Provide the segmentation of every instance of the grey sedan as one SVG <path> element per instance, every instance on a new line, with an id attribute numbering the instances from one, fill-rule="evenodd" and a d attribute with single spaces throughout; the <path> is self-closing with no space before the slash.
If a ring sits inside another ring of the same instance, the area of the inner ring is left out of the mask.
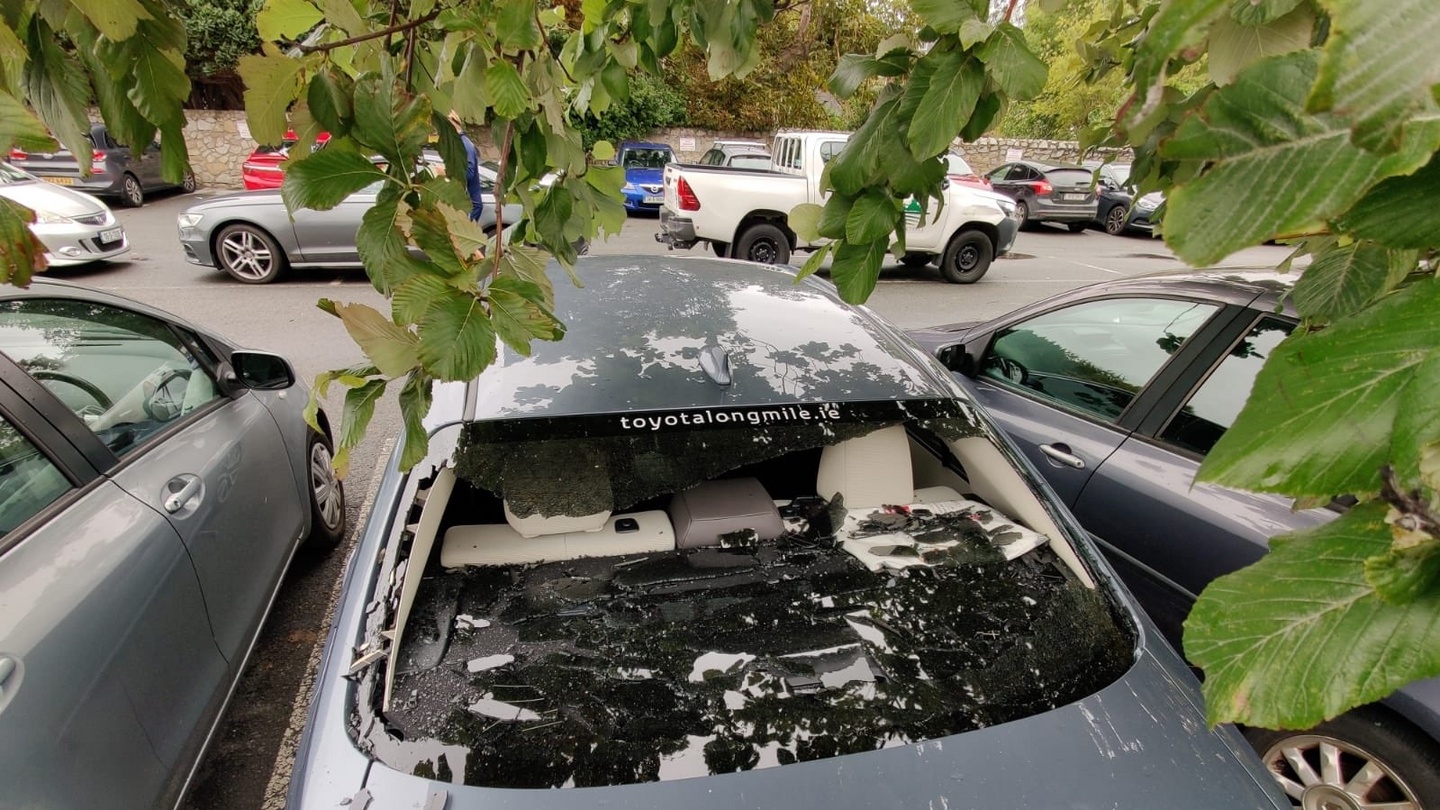
<path id="1" fill-rule="evenodd" d="M 1336 508 L 1295 510 L 1288 499 L 1193 482 L 1200 462 L 1238 416 L 1264 360 L 1298 323 L 1287 294 L 1296 277 L 1271 271 L 1179 272 L 1108 282 L 1061 294 L 986 323 L 943 326 L 910 333 L 943 361 L 1004 428 L 1090 533 L 1161 630 L 1178 645 L 1184 618 L 1209 580 L 1254 562 L 1266 552 L 1270 537 L 1332 520 Z M 1385 808 L 1412 810 L 1440 807 L 1440 678 L 1414 682 L 1380 703 L 1358 708 L 1310 730 L 1281 732 L 1250 728 L 1245 732 L 1296 807 Z"/>
<path id="2" fill-rule="evenodd" d="M 242 350 L 186 322 L 125 299 L 58 282 L 36 280 L 29 288 L 0 290 L 0 783 L 4 807 L 155 809 L 177 805 L 241 673 L 289 562 L 303 540 L 324 551 L 341 541 L 345 528 L 343 492 L 331 469 L 331 438 L 308 427 L 301 414 L 308 397 L 286 360 L 276 355 Z"/>
<path id="3" fill-rule="evenodd" d="M 242 283 L 261 284 L 277 281 L 292 267 L 315 266 L 361 266 L 355 238 L 365 212 L 373 206 L 380 187 L 378 183 L 355 194 L 329 211 L 300 210 L 291 218 L 278 189 L 241 192 L 211 198 L 186 208 L 178 217 L 179 238 L 187 261 L 195 264 L 218 267 Z M 488 232 L 494 228 L 497 199 L 490 184 L 481 183 L 491 193 L 480 223 Z M 523 209 L 516 203 L 504 207 L 505 223 L 518 221 Z"/>
<path id="4" fill-rule="evenodd" d="M 91 124 L 85 137 L 92 148 L 91 175 L 83 175 L 78 161 L 70 150 L 62 148 L 52 153 L 29 153 L 16 149 L 11 150 L 10 159 L 16 166 L 54 184 L 79 189 L 90 193 L 118 198 L 123 205 L 133 207 L 141 206 L 148 191 L 177 188 L 185 192 L 195 191 L 196 182 L 193 172 L 187 172 L 180 183 L 169 182 L 163 177 L 160 144 L 153 141 L 137 151 L 113 138 L 104 124 Z"/>
<path id="5" fill-rule="evenodd" d="M 342 589 L 289 786 L 290 810 L 333 807 L 572 810 L 614 808 L 885 810 L 892 808 L 1128 808 L 1276 810 L 1285 799 L 1232 728 L 1207 728 L 1195 680 L 1142 616 L 1072 517 L 957 382 L 887 322 L 841 301 L 830 283 L 769 265 L 692 257 L 609 256 L 583 259 L 574 270 L 587 285 L 555 284 L 555 313 L 569 328 L 563 342 L 537 341 L 528 356 L 507 351 L 477 379 L 435 387 L 428 456 L 408 472 L 389 462 Z"/>
<path id="6" fill-rule="evenodd" d="M 19 204 L 34 212 L 36 221 L 29 226 L 31 231 L 45 246 L 47 260 L 51 266 L 65 266 L 115 258 L 128 252 L 130 248 L 123 229 L 109 208 L 97 199 L 89 195 L 43 182 L 31 175 L 0 161 L 0 196 Z"/>

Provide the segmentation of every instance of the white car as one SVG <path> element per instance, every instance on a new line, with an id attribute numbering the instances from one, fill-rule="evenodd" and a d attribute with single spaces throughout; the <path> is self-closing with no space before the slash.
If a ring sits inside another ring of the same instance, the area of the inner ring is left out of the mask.
<path id="1" fill-rule="evenodd" d="M 51 266 L 65 266 L 115 258 L 128 252 L 130 248 L 123 229 L 110 209 L 98 199 L 88 194 L 51 184 L 6 163 L 0 162 L 0 195 L 34 212 L 37 220 L 29 226 L 35 235 L 45 246 L 47 260 Z"/>

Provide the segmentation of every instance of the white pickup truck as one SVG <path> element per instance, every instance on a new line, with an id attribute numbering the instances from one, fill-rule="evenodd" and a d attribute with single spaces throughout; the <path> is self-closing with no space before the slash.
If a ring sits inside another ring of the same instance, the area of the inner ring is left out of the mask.
<path id="1" fill-rule="evenodd" d="M 660 231 L 655 238 L 675 249 L 686 249 L 707 241 L 717 255 L 775 264 L 789 263 L 792 251 L 814 250 L 824 243 L 805 243 L 788 225 L 788 213 L 802 203 L 824 204 L 828 194 L 820 192 L 820 179 L 824 164 L 843 149 L 850 134 L 829 132 L 796 132 L 777 135 L 772 145 L 773 168 L 768 170 L 671 163 L 663 170 L 664 202 L 660 210 Z M 985 274 L 994 258 L 1010 250 L 1019 227 L 1013 201 L 997 194 L 957 184 L 947 185 L 943 206 L 934 206 L 922 227 L 918 203 L 907 204 L 906 251 L 900 262 L 910 267 L 938 261 L 942 278 L 953 283 L 975 283 Z"/>

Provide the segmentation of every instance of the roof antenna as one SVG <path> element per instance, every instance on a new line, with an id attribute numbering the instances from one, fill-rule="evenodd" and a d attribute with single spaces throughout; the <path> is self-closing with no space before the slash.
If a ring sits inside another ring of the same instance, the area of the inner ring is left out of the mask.
<path id="1" fill-rule="evenodd" d="M 719 385 L 726 386 L 731 384 L 731 372 L 729 358 L 725 350 L 719 346 L 710 346 L 700 350 L 700 366 L 710 378 Z"/>

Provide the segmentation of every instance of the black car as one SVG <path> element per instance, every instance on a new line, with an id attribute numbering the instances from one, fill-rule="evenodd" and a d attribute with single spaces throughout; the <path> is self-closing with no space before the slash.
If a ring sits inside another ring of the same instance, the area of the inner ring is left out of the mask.
<path id="1" fill-rule="evenodd" d="M 1065 224 L 1074 232 L 1082 231 L 1096 218 L 1097 198 L 1093 185 L 1093 171 L 1080 165 L 1022 160 L 1001 165 L 986 175 L 994 191 L 1010 197 L 1016 201 L 1018 218 L 1023 226 L 1035 222 L 1052 222 Z"/>
<path id="2" fill-rule="evenodd" d="M 581 260 L 574 270 L 586 285 L 556 284 L 554 313 L 568 326 L 564 341 L 534 343 L 528 356 L 508 351 L 478 378 L 435 388 L 428 455 L 407 473 L 390 461 L 343 585 L 287 797 L 290 810 L 331 807 L 571 810 L 602 807 L 693 810 L 1086 807 L 1255 810 L 1285 806 L 1284 798 L 1231 727 L 1206 728 L 1195 680 L 1132 606 L 1077 525 L 947 371 L 873 312 L 843 303 L 830 283 L 783 268 L 716 259 L 608 255 Z"/>
<path id="3" fill-rule="evenodd" d="M 1094 222 L 1111 235 L 1120 235 L 1132 231 L 1154 233 L 1152 217 L 1164 198 L 1160 192 L 1152 192 L 1141 197 L 1136 201 L 1133 188 L 1130 183 L 1130 164 L 1102 164 L 1097 162 L 1084 165 L 1095 171 L 1098 196 L 1097 217 Z"/>
<path id="4" fill-rule="evenodd" d="M 180 184 L 167 181 L 162 175 L 161 147 L 157 141 L 148 144 L 136 154 L 136 150 L 115 140 L 103 124 L 92 124 L 86 136 L 92 147 L 91 175 L 83 175 L 74 154 L 63 148 L 53 153 L 37 153 L 11 149 L 9 163 L 48 182 L 81 190 L 94 195 L 118 198 L 123 205 L 134 207 L 142 206 L 147 192 L 177 187 L 187 193 L 196 190 L 194 174 L 188 171 Z"/>
<path id="5" fill-rule="evenodd" d="M 1267 550 L 1270 537 L 1330 521 L 1339 507 L 1295 510 L 1290 499 L 1193 482 L 1200 462 L 1238 414 L 1265 359 L 1298 323 L 1287 295 L 1295 277 L 1275 271 L 1179 272 L 1118 280 L 1067 292 L 985 323 L 952 325 L 910 332 L 943 361 L 1017 443 L 1106 554 L 1145 609 L 1178 648 L 1184 618 L 1208 581 L 1257 561 Z M 1297 808 L 1436 808 L 1440 800 L 1440 678 L 1412 683 L 1378 704 L 1361 707 L 1306 732 L 1277 732 L 1251 728 L 1246 733 Z"/>

